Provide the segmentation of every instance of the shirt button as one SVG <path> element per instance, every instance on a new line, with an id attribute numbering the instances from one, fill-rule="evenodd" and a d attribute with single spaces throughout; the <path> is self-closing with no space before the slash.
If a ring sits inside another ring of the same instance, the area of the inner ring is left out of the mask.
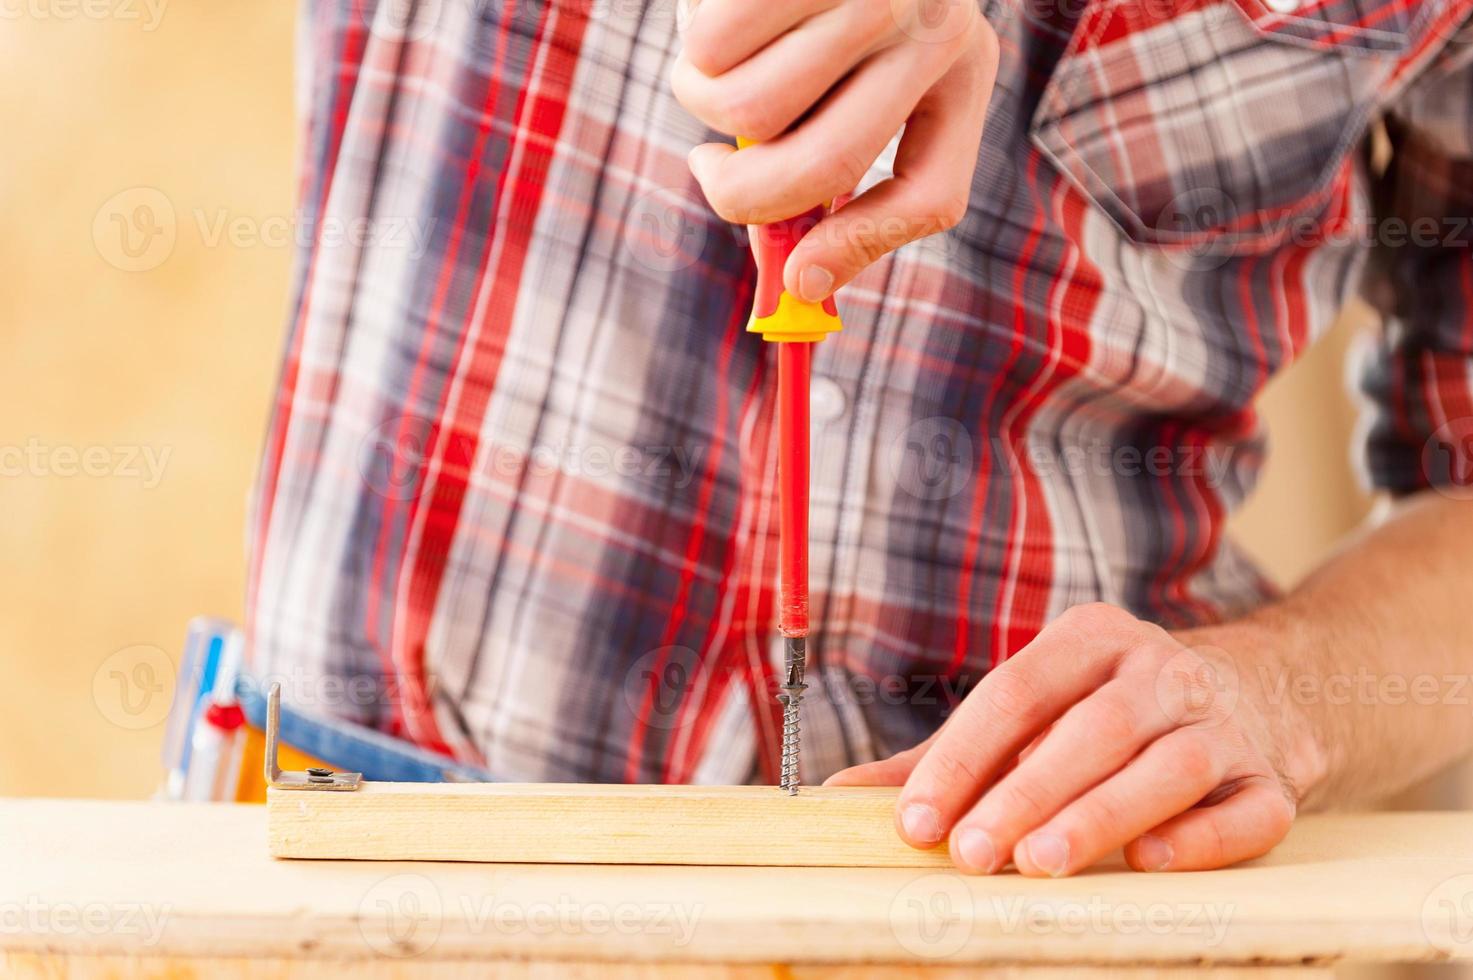
<path id="1" fill-rule="evenodd" d="M 1282 14 L 1292 13 L 1300 7 L 1300 0 L 1264 0 L 1267 7 L 1275 12 Z"/>
<path id="2" fill-rule="evenodd" d="M 843 416 L 846 408 L 846 397 L 843 390 L 837 382 L 827 377 L 819 377 L 812 380 L 810 392 L 810 400 L 811 414 L 813 421 L 821 424 L 833 422 Z"/>

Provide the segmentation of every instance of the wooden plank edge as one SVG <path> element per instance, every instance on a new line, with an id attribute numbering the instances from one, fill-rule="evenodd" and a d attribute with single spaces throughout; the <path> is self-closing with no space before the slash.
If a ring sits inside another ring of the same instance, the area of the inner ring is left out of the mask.
<path id="1" fill-rule="evenodd" d="M 934 868 L 950 866 L 945 846 L 932 850 L 911 849 L 895 832 L 893 815 L 898 788 L 806 787 L 793 797 L 771 787 L 605 786 L 550 784 L 432 784 L 366 783 L 355 792 L 269 791 L 267 804 L 269 851 L 278 858 L 356 860 L 406 860 L 575 864 Z"/>

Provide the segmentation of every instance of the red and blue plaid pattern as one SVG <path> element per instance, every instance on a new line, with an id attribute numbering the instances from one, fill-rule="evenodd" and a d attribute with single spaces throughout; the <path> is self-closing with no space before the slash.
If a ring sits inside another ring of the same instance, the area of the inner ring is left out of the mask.
<path id="1" fill-rule="evenodd" d="M 743 234 L 712 216 L 684 165 L 686 150 L 711 136 L 673 101 L 665 81 L 679 42 L 674 2 L 313 0 L 301 16 L 302 208 L 319 234 L 300 254 L 285 358 L 253 509 L 249 624 L 257 670 L 285 676 L 289 697 L 443 750 L 514 780 L 740 781 L 773 778 L 778 746 L 773 348 L 743 331 L 754 277 Z M 912 745 L 934 730 L 972 683 L 1070 605 L 1100 599 L 1171 627 L 1220 619 L 1266 600 L 1269 586 L 1223 537 L 1224 520 L 1253 485 L 1262 455 L 1253 397 L 1328 324 L 1369 267 L 1368 292 L 1389 314 L 1383 345 L 1368 356 L 1371 479 L 1398 492 L 1439 481 L 1423 459 L 1452 420 L 1473 416 L 1473 234 L 1416 246 L 1388 241 L 1386 221 L 1429 216 L 1446 226 L 1473 213 L 1473 48 L 1461 30 L 1473 0 L 1165 0 L 992 1 L 985 11 L 1001 39 L 1002 60 L 968 215 L 954 231 L 899 249 L 842 291 L 845 330 L 816 349 L 813 461 L 811 682 L 804 718 L 805 780 Z M 1379 174 L 1361 149 L 1380 118 L 1394 141 L 1393 166 Z"/>

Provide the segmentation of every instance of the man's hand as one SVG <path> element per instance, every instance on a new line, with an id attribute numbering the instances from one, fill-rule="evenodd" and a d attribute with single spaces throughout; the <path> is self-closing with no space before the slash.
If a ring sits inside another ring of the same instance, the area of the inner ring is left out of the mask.
<path id="1" fill-rule="evenodd" d="M 879 257 L 907 242 L 954 226 L 964 216 L 997 64 L 997 38 L 973 3 L 948 0 L 799 0 L 758 4 L 747 0 L 701 0 L 686 30 L 684 49 L 674 65 L 672 81 L 677 99 L 699 119 L 720 132 L 761 141 L 743 151 L 719 142 L 697 146 L 688 163 L 715 211 L 731 222 L 753 225 L 793 217 L 849 193 L 903 125 L 906 130 L 895 159 L 895 176 L 844 205 L 806 235 L 785 265 L 785 289 L 801 299 L 818 303 Z"/>
<path id="2" fill-rule="evenodd" d="M 953 861 L 966 873 L 993 873 L 1012 860 L 1023 875 L 1072 875 L 1122 845 L 1130 867 L 1144 871 L 1210 869 L 1264 854 L 1286 836 L 1299 799 L 1323 773 L 1316 738 L 1292 704 L 1270 705 L 1261 680 L 1282 670 L 1265 659 L 1252 627 L 1245 627 L 1232 659 L 1216 646 L 1193 646 L 1112 606 L 1092 605 L 1072 608 L 979 683 L 939 732 L 925 742 L 886 760 L 855 767 L 832 776 L 828 785 L 904 785 L 897 808 L 898 832 L 911 845 L 927 849 L 948 838 Z"/>

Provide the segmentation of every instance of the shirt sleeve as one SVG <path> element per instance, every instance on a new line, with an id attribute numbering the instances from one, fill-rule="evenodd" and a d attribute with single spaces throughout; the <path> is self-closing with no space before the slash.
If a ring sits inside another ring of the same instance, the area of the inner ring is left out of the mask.
<path id="1" fill-rule="evenodd" d="M 1365 297 L 1381 313 L 1381 325 L 1364 359 L 1360 385 L 1367 400 L 1365 467 L 1370 487 L 1401 495 L 1430 487 L 1453 488 L 1473 498 L 1473 33 L 1466 27 L 1446 46 L 1433 65 L 1398 98 L 1385 122 L 1391 150 L 1388 166 L 1373 182 L 1373 243 L 1364 286 Z"/>

